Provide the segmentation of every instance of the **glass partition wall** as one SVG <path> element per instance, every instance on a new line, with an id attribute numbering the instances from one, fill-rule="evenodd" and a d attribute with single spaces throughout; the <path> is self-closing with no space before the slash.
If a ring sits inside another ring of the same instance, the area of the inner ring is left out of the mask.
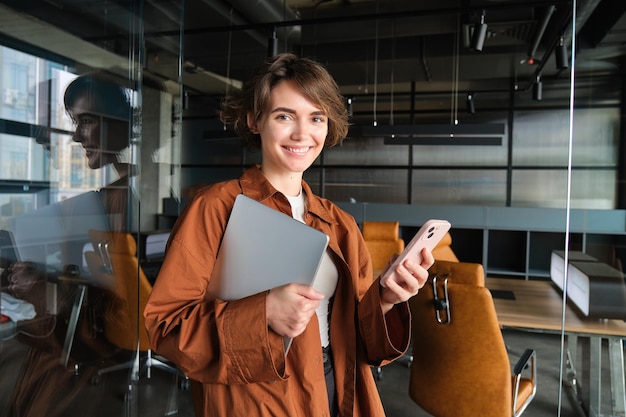
<path id="1" fill-rule="evenodd" d="M 361 223 L 366 220 L 399 220 L 405 241 L 430 217 L 445 217 L 452 222 L 453 249 L 461 261 L 482 263 L 488 276 L 508 290 L 521 283 L 539 283 L 554 316 L 539 326 L 517 321 L 502 323 L 503 335 L 512 353 L 527 347 L 538 350 L 539 400 L 526 411 L 530 415 L 624 415 L 623 317 L 585 311 L 566 297 L 570 274 L 555 275 L 554 265 L 564 268 L 572 258 L 587 256 L 616 271 L 621 271 L 626 219 L 623 200 L 622 78 L 607 68 L 577 70 L 576 37 L 589 15 L 578 16 L 576 3 L 559 2 L 558 25 L 569 53 L 565 63 L 556 63 L 556 45 L 545 40 L 535 58 L 528 55 L 523 43 L 505 59 L 511 75 L 506 81 L 489 75 L 492 68 L 462 42 L 466 8 L 416 10 L 412 1 L 405 12 L 364 13 L 360 19 L 376 37 L 357 40 L 341 53 L 329 49 L 333 41 L 323 39 L 359 20 L 353 13 L 328 18 L 323 7 L 309 9 L 301 2 L 283 2 L 274 17 L 259 18 L 260 10 L 233 2 L 207 11 L 205 2 L 46 2 L 27 10 L 15 2 L 0 3 L 0 86 L 3 98 L 0 107 L 2 310 L 0 349 L 0 403 L 5 416 L 64 415 L 193 415 L 188 382 L 178 369 L 150 352 L 141 317 L 142 306 L 158 272 L 169 230 L 190 196 L 200 186 L 235 177 L 261 157 L 224 130 L 217 117 L 219 101 L 228 88 L 238 88 L 255 63 L 267 55 L 268 33 L 278 34 L 277 50 L 296 52 L 323 61 L 337 78 L 352 115 L 353 128 L 344 143 L 326 151 L 304 176 L 315 192 L 338 203 Z M 421 34 L 410 41 L 417 43 L 413 80 L 394 84 L 402 59 L 392 57 L 405 32 L 432 22 L 461 24 L 454 32 Z M 502 132 L 470 135 L 469 142 L 439 141 L 395 134 L 408 126 L 437 126 L 436 140 L 449 125 L 498 125 Z M 500 47 L 502 33 L 493 29 L 482 56 Z M 497 310 L 512 301 L 493 296 Z M 380 388 L 386 408 L 392 411 L 391 401 Z M 537 17 L 544 13 L 544 3 L 534 6 Z M 414 415 L 423 415 L 406 395 Z M 380 133 L 372 127 L 390 127 L 391 133 Z M 474 14 L 489 3 L 473 5 Z M 347 67 L 351 70 L 348 82 L 342 72 Z M 380 2 L 362 2 L 371 9 Z M 18 306 L 9 316 L 7 306 Z"/>
<path id="2" fill-rule="evenodd" d="M 152 353 L 141 314 L 164 250 L 165 235 L 158 233 L 161 200 L 179 195 L 176 161 L 180 146 L 182 89 L 180 83 L 183 4 L 175 5 L 168 14 L 173 31 L 169 38 L 173 53 L 167 54 L 174 72 L 168 80 L 144 73 L 148 51 L 145 35 L 156 23 L 144 14 L 144 1 L 90 3 L 34 4 L 27 11 L 14 4 L 0 4 L 2 33 L 0 37 L 0 118 L 1 200 L 2 315 L 0 347 L 0 408 L 4 416 L 145 415 L 192 414 L 190 401 L 178 401 L 178 392 L 187 386 L 181 371 Z M 146 389 L 161 392 L 143 405 Z M 156 384 L 143 383 L 161 372 Z"/>
<path id="3" fill-rule="evenodd" d="M 614 57 L 608 56 L 594 63 L 591 72 L 604 75 L 597 78 L 591 76 L 585 53 L 577 53 L 589 39 L 589 25 L 583 26 L 584 19 L 593 19 L 599 16 L 585 16 L 581 8 L 573 10 L 574 21 L 569 53 L 572 60 L 570 118 L 567 190 L 567 232 L 569 252 L 564 253 L 568 272 L 561 286 L 565 287 L 563 324 L 566 341 L 564 347 L 564 386 L 569 387 L 586 414 L 591 416 L 610 415 L 622 415 L 626 413 L 624 354 L 626 307 L 623 268 L 625 226 L 624 221 L 624 132 L 622 123 L 624 118 L 624 91 L 623 76 L 610 74 Z M 570 331 L 580 317 L 585 318 L 584 326 L 589 332 Z M 605 38 L 597 45 L 602 50 L 609 38 Z M 580 212 L 586 213 L 583 221 L 579 216 Z"/>

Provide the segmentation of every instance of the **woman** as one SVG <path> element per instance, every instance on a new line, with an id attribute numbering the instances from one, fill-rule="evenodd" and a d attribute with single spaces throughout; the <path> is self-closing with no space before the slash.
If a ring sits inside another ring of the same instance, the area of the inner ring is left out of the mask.
<path id="1" fill-rule="evenodd" d="M 128 212 L 129 207 L 136 203 L 129 187 L 129 176 L 134 175 L 134 168 L 127 162 L 121 161 L 121 154 L 129 148 L 130 128 L 133 112 L 130 100 L 130 93 L 126 88 L 110 80 L 103 74 L 97 73 L 80 76 L 73 80 L 65 90 L 64 103 L 66 111 L 76 126 L 72 139 L 81 145 L 84 150 L 88 167 L 95 170 L 110 164 L 119 178 L 98 191 L 113 231 L 126 231 L 134 227 Z"/>
<path id="2" fill-rule="evenodd" d="M 112 356 L 116 348 L 102 335 L 102 324 L 105 311 L 119 308 L 114 294 L 105 289 L 92 286 L 88 290 L 85 310 L 79 317 L 68 360 L 68 367 L 82 370 L 77 376 L 58 360 L 66 355 L 64 348 L 66 333 L 76 289 L 72 284 L 57 283 L 56 316 L 46 315 L 48 285 L 46 275 L 29 262 L 18 262 L 9 266 L 0 277 L 1 282 L 11 295 L 34 304 L 38 317 L 46 318 L 22 325 L 17 338 L 29 347 L 20 374 L 2 415 L 6 417 L 20 416 L 25 417 L 45 415 L 54 417 L 68 415 L 76 406 L 74 402 L 84 392 L 80 389 L 87 386 L 101 360 Z M 65 109 L 77 127 L 71 139 L 83 146 L 88 167 L 94 171 L 112 163 L 120 178 L 98 191 L 112 230 L 126 232 L 129 191 L 128 184 L 129 167 L 127 163 L 120 162 L 118 157 L 123 150 L 128 147 L 130 122 L 133 111 L 127 90 L 102 74 L 87 74 L 75 78 L 65 90 L 64 99 Z M 81 406 L 81 414 L 93 415 L 102 402 L 101 391 Z M 104 288 L 113 289 L 114 282 L 100 282 Z M 82 244 L 77 248 L 66 242 L 68 250 L 82 250 Z M 41 143 L 49 148 L 49 138 Z"/>
<path id="3" fill-rule="evenodd" d="M 144 314 L 154 350 L 176 363 L 191 380 L 196 416 L 267 416 L 384 416 L 370 367 L 384 364 L 401 356 L 409 346 L 410 316 L 407 301 L 425 282 L 434 258 L 424 250 L 422 264 L 409 260 L 398 267 L 398 279 L 383 287 L 373 280 L 370 257 L 355 220 L 331 202 L 314 195 L 302 177 L 325 146 L 333 146 L 346 136 L 348 125 L 345 104 L 332 77 L 319 63 L 284 53 L 267 61 L 241 90 L 230 95 L 223 106 L 222 119 L 250 144 L 261 147 L 262 163 L 247 170 L 239 179 L 219 183 L 200 190 L 188 205 L 173 228 L 164 261 Z M 330 238 L 329 248 L 322 262 L 318 290 L 304 285 L 290 284 L 234 301 L 210 300 L 206 291 L 220 243 L 235 197 L 241 193 L 295 218 L 327 234 Z M 283 337 L 294 338 L 287 356 L 284 349 Z"/>

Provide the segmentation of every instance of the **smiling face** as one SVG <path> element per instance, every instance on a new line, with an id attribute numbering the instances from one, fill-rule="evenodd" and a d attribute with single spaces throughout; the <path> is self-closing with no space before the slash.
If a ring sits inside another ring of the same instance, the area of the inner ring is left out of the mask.
<path id="1" fill-rule="evenodd" d="M 309 101 L 292 81 L 283 81 L 276 85 L 271 92 L 268 107 L 256 121 L 252 114 L 248 114 L 248 125 L 253 132 L 259 134 L 261 138 L 262 160 L 262 169 L 267 178 L 276 186 L 275 180 L 284 179 L 295 180 L 299 183 L 305 170 L 309 168 L 322 151 L 328 131 L 328 118 L 319 106 Z"/>
<path id="2" fill-rule="evenodd" d="M 76 142 L 80 143 L 85 151 L 88 166 L 92 169 L 97 169 L 107 164 L 116 162 L 118 153 L 128 145 L 128 135 L 126 122 L 110 119 L 104 116 L 94 113 L 94 106 L 87 95 L 79 95 L 68 110 L 76 126 L 72 139 Z"/>

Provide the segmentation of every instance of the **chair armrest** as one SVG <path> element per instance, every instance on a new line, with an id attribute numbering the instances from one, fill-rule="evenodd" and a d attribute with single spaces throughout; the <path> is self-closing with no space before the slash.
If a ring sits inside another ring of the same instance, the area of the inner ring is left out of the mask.
<path id="1" fill-rule="evenodd" d="M 520 375 L 528 365 L 530 363 L 533 369 L 532 374 L 534 377 L 536 367 L 535 362 L 536 356 L 536 352 L 532 349 L 526 349 L 519 359 L 515 366 L 513 371 L 515 375 Z"/>
<path id="2" fill-rule="evenodd" d="M 532 349 L 526 349 L 514 367 L 513 373 L 514 371 L 513 379 L 514 383 L 513 390 L 513 416 L 516 417 L 521 415 L 532 400 L 536 393 L 536 352 Z M 522 378 L 522 373 L 527 369 L 530 364 L 531 374 L 530 378 Z"/>

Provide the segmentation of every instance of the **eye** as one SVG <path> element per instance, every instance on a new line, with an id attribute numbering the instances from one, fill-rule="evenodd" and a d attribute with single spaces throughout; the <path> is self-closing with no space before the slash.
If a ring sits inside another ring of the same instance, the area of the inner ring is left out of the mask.
<path id="1" fill-rule="evenodd" d="M 82 114 L 84 115 L 79 115 L 75 121 L 76 124 L 80 126 L 87 126 L 95 124 L 98 122 L 98 118 L 95 116 L 87 114 Z"/>
<path id="2" fill-rule="evenodd" d="M 324 123 L 326 122 L 326 118 L 323 116 L 316 116 L 312 118 L 315 123 Z"/>
<path id="3" fill-rule="evenodd" d="M 276 115 L 276 120 L 283 120 L 285 121 L 290 120 L 293 118 L 288 114 L 285 113 L 281 113 Z"/>

